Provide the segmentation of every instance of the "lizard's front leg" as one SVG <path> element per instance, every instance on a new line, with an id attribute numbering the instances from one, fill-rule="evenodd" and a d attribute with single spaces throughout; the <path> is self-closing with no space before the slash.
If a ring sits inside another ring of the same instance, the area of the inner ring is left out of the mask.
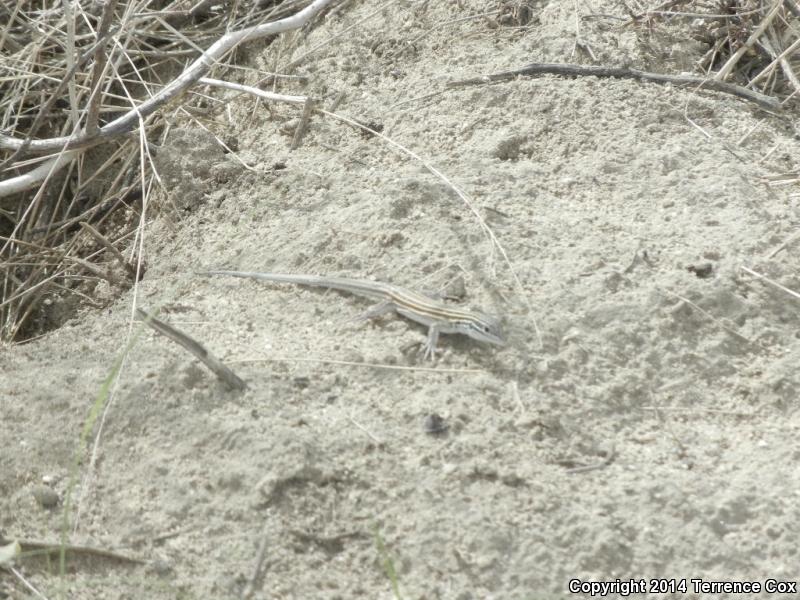
<path id="1" fill-rule="evenodd" d="M 429 324 L 429 326 L 427 339 L 425 345 L 424 355 L 423 359 L 426 360 L 428 359 L 433 360 L 435 357 L 435 353 L 440 331 L 440 324 L 436 323 Z"/>

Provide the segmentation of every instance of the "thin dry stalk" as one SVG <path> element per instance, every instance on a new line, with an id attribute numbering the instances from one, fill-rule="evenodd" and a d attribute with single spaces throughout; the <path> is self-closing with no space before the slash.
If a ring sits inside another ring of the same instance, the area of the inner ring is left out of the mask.
<path id="1" fill-rule="evenodd" d="M 742 266 L 741 270 L 761 280 L 786 293 L 795 299 L 800 300 L 800 293 L 797 292 L 775 281 L 770 278 L 747 267 Z"/>
<path id="2" fill-rule="evenodd" d="M 110 241 L 87 222 L 80 222 L 80 226 L 100 244 L 109 251 L 112 256 L 118 260 L 122 267 L 126 269 L 131 276 L 135 277 L 136 272 L 134 268 L 125 258 L 121 253 Z"/>
<path id="3" fill-rule="evenodd" d="M 98 124 L 102 98 L 101 89 L 103 85 L 108 56 L 105 50 L 105 43 L 100 43 L 95 52 L 95 61 L 93 66 L 91 92 L 85 130 L 88 135 L 96 135 L 99 129 Z M 117 0 L 107 0 L 104 7 L 100 25 L 97 32 L 97 38 L 98 42 L 107 38 L 115 12 Z"/>
<path id="4" fill-rule="evenodd" d="M 295 150 L 299 147 L 304 136 L 312 115 L 314 112 L 316 103 L 314 99 L 310 98 L 307 98 L 301 118 L 296 127 L 292 141 L 290 145 L 290 150 Z"/>

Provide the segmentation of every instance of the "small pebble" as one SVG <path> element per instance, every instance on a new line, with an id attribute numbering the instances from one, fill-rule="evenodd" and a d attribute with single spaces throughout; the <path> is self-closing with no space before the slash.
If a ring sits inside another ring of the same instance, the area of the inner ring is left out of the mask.
<path id="1" fill-rule="evenodd" d="M 292 382 L 294 386 L 300 389 L 307 389 L 310 385 L 310 378 L 306 376 L 293 377 Z"/>
<path id="2" fill-rule="evenodd" d="M 431 413 L 424 418 L 423 423 L 423 428 L 425 432 L 431 435 L 435 435 L 447 432 L 448 426 L 444 418 L 436 413 Z"/>
<path id="3" fill-rule="evenodd" d="M 172 565 L 168 561 L 161 558 L 157 558 L 151 562 L 149 566 L 150 570 L 157 575 L 162 576 L 169 575 L 172 571 Z"/>
<path id="4" fill-rule="evenodd" d="M 31 491 L 37 503 L 43 508 L 48 509 L 58 506 L 60 499 L 58 493 L 50 487 L 43 485 L 38 485 Z"/>
<path id="5" fill-rule="evenodd" d="M 687 271 L 694 273 L 697 277 L 703 279 L 711 277 L 713 273 L 713 264 L 709 262 L 705 262 L 697 265 L 690 265 L 687 267 Z"/>

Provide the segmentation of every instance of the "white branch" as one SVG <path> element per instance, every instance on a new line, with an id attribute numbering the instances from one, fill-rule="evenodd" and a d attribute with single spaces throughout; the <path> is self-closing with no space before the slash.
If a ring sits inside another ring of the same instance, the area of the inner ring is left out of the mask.
<path id="1" fill-rule="evenodd" d="M 299 104 L 304 104 L 307 100 L 307 96 L 296 96 L 286 95 L 269 92 L 250 86 L 214 79 L 204 77 L 198 80 L 198 83 L 211 86 L 229 89 L 255 95 L 267 100 Z"/>
<path id="2" fill-rule="evenodd" d="M 79 155 L 80 151 L 68 151 L 46 161 L 34 169 L 22 175 L 1 181 L 0 182 L 0 198 L 14 194 L 34 187 L 39 183 L 69 164 Z"/>

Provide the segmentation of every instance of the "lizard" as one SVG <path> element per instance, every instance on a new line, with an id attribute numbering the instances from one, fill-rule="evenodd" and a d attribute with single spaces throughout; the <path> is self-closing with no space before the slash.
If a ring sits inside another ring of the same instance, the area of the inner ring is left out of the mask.
<path id="1" fill-rule="evenodd" d="M 461 334 L 481 342 L 501 346 L 505 345 L 506 340 L 499 318 L 480 312 L 450 307 L 443 303 L 417 292 L 386 283 L 373 281 L 300 274 L 288 274 L 225 270 L 212 270 L 202 273 L 206 275 L 221 275 L 330 289 L 380 301 L 380 304 L 369 310 L 363 318 L 378 316 L 388 312 L 394 312 L 406 318 L 428 327 L 428 335 L 425 345 L 424 359 L 433 359 L 440 334 Z"/>

